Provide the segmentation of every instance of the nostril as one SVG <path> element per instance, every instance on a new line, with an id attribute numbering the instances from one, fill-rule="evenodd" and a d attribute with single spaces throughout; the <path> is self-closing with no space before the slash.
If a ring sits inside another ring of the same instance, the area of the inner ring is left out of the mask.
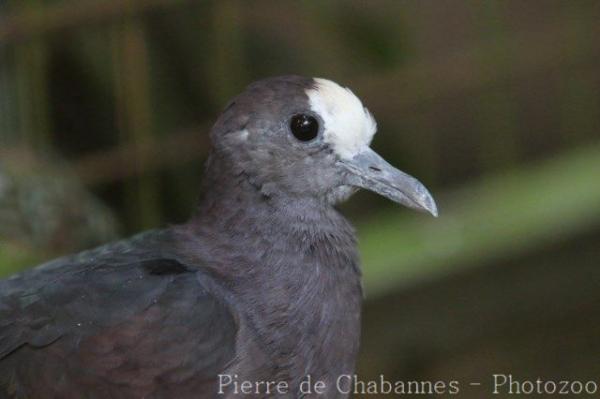
<path id="1" fill-rule="evenodd" d="M 381 172 L 381 169 L 378 168 L 373 166 L 370 166 L 369 168 L 374 171 L 379 172 Z"/>

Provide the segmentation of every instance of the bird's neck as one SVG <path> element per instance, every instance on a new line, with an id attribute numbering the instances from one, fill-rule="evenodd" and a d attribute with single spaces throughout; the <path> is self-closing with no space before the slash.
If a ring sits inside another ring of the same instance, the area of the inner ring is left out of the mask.
<path id="1" fill-rule="evenodd" d="M 353 281 L 359 279 L 358 260 L 354 230 L 348 221 L 329 203 L 321 199 L 304 196 L 293 196 L 271 190 L 264 190 L 242 171 L 235 172 L 231 166 L 214 159 L 208 163 L 205 184 L 205 195 L 186 229 L 195 237 L 187 242 L 196 244 L 203 255 L 210 256 L 206 263 L 214 265 L 220 274 L 238 279 L 248 278 L 265 279 L 280 278 L 279 282 L 292 278 L 298 286 L 307 283 L 318 271 L 334 275 L 349 273 Z"/>
<path id="2" fill-rule="evenodd" d="M 221 274 L 235 277 L 256 275 L 258 279 L 268 279 L 280 272 L 282 281 L 294 277 L 299 285 L 307 282 L 318 271 L 335 274 L 350 273 L 353 280 L 359 279 L 358 258 L 354 230 L 350 224 L 331 204 L 315 198 L 287 196 L 278 192 L 268 196 L 242 173 L 231 173 L 217 180 L 206 181 L 207 190 L 194 216 L 185 229 L 194 236 L 189 242 L 197 245 L 202 254 L 211 256 L 207 263 L 215 266 Z M 207 176 L 220 175 L 208 170 Z M 294 276 L 300 270 L 300 275 Z M 288 264 L 282 265 L 283 260 Z"/>
<path id="3" fill-rule="evenodd" d="M 295 239 L 294 235 L 316 235 L 324 234 L 332 236 L 340 235 L 340 239 L 350 241 L 353 245 L 354 235 L 353 229 L 343 216 L 329 203 L 323 199 L 308 196 L 300 197 L 270 190 L 265 190 L 242 171 L 236 172 L 228 165 L 214 161 L 208 163 L 204 185 L 204 195 L 190 223 L 191 228 L 201 231 L 209 231 L 213 234 L 223 234 L 230 238 L 235 237 L 243 238 L 251 234 L 261 233 L 270 236 Z"/>

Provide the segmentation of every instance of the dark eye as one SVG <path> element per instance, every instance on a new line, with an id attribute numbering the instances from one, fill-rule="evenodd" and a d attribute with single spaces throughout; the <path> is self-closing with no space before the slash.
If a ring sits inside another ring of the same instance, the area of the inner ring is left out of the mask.
<path id="1" fill-rule="evenodd" d="M 293 134 L 298 140 L 306 142 L 312 140 L 317 137 L 319 130 L 319 125 L 317 120 L 313 117 L 309 115 L 302 114 L 298 114 L 293 116 L 290 123 L 290 127 Z"/>

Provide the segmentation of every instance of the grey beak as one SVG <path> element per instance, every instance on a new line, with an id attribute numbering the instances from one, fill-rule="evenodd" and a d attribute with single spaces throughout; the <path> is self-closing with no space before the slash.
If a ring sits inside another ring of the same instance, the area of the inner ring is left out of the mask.
<path id="1" fill-rule="evenodd" d="M 349 160 L 343 160 L 339 161 L 344 169 L 348 172 L 346 184 L 366 189 L 377 193 L 393 201 L 414 209 L 428 212 L 436 218 L 438 215 L 437 207 L 433 198 L 423 184 L 411 176 L 395 168 L 370 148 L 366 148 Z"/>

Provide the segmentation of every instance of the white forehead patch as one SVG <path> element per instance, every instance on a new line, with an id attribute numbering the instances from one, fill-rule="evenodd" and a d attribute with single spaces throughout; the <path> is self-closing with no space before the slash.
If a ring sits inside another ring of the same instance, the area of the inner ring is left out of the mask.
<path id="1" fill-rule="evenodd" d="M 370 113 L 356 96 L 347 88 L 342 87 L 336 83 L 326 79 L 314 78 L 317 87 L 306 91 L 312 111 L 321 116 L 324 121 L 324 139 L 342 159 L 348 159 L 361 152 L 363 148 L 368 147 L 376 131 L 376 122 Z"/>

